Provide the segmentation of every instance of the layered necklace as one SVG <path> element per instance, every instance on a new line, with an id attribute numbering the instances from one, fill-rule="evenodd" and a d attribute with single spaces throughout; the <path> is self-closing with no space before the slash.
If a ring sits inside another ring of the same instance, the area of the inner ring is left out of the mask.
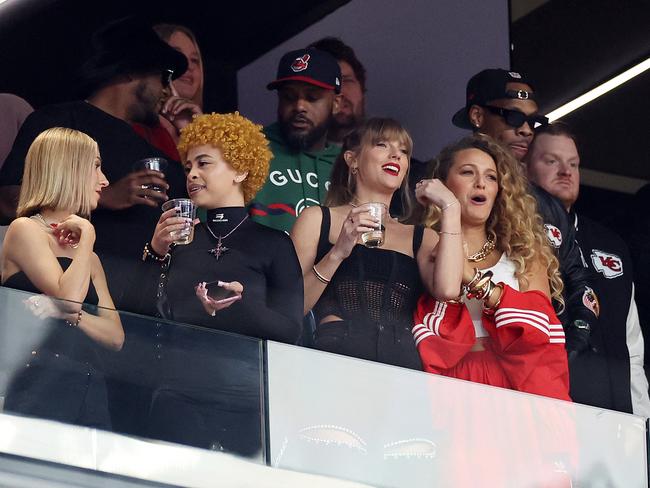
<path id="1" fill-rule="evenodd" d="M 216 247 L 207 251 L 212 255 L 218 260 L 225 253 L 231 249 L 223 245 L 223 241 L 236 231 L 248 218 L 248 214 L 231 230 L 225 235 L 220 235 L 218 236 L 211 230 L 210 226 L 206 223 L 206 227 L 209 232 L 217 241 Z"/>
<path id="2" fill-rule="evenodd" d="M 496 245 L 496 236 L 491 232 L 487 237 L 485 242 L 479 251 L 467 257 L 468 262 L 478 262 L 482 261 L 488 257 L 494 250 Z"/>
<path id="3" fill-rule="evenodd" d="M 39 212 L 29 217 L 37 221 L 47 228 L 50 233 L 51 233 L 56 229 L 57 225 L 54 223 L 48 223 L 45 219 Z M 79 246 L 79 243 L 68 243 L 67 245 L 72 248 L 75 249 Z"/>

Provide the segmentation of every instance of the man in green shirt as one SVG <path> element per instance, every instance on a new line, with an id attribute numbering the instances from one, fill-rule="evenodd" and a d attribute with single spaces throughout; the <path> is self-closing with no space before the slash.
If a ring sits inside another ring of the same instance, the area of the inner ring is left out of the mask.
<path id="1" fill-rule="evenodd" d="M 332 166 L 340 151 L 340 146 L 327 143 L 327 133 L 334 115 L 338 111 L 341 83 L 341 74 L 337 60 L 327 53 L 314 49 L 303 49 L 285 54 L 280 61 L 276 79 L 266 87 L 270 90 L 278 90 L 278 120 L 264 129 L 273 153 L 268 180 L 250 205 L 251 219 L 273 228 L 289 232 L 298 215 L 307 207 L 321 204 L 325 201 Z"/>

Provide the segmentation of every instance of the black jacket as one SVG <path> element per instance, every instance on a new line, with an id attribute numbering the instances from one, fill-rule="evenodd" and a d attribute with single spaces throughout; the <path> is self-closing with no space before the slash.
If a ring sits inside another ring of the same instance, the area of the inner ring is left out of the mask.
<path id="1" fill-rule="evenodd" d="M 588 339 L 588 329 L 580 328 L 580 322 L 576 323 L 576 319 L 592 326 L 597 321 L 598 305 L 597 299 L 589 280 L 589 272 L 583 262 L 576 238 L 576 232 L 565 209 L 557 199 L 538 186 L 530 184 L 531 194 L 536 198 L 538 211 L 542 217 L 547 237 L 551 245 L 555 249 L 560 265 L 560 270 L 564 284 L 565 311 L 558 315 L 564 326 L 567 337 L 567 351 L 583 351 L 589 346 Z"/>

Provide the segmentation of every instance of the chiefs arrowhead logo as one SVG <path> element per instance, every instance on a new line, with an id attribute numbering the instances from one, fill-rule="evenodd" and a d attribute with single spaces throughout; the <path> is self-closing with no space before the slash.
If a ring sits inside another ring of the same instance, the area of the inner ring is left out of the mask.
<path id="1" fill-rule="evenodd" d="M 550 224 L 544 224 L 544 228 L 548 239 L 550 244 L 555 248 L 559 248 L 562 243 L 562 234 L 560 230 L 556 227 Z"/>
<path id="2" fill-rule="evenodd" d="M 606 253 L 596 249 L 592 249 L 591 259 L 595 269 L 609 279 L 615 278 L 623 274 L 623 264 L 621 258 L 617 255 Z"/>
<path id="3" fill-rule="evenodd" d="M 304 55 L 295 59 L 291 66 L 291 69 L 295 72 L 300 72 L 305 70 L 308 68 L 308 64 L 310 59 L 310 54 L 304 54 Z"/>
<path id="4" fill-rule="evenodd" d="M 599 317 L 600 307 L 599 301 L 597 296 L 593 289 L 585 286 L 585 291 L 582 298 L 583 303 L 588 309 L 592 311 L 597 318 Z"/>

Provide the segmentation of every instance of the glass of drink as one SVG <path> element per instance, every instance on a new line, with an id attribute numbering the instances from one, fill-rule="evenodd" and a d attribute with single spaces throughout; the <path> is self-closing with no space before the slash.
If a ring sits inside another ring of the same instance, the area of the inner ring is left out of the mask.
<path id="1" fill-rule="evenodd" d="M 150 157 L 137 161 L 133 166 L 133 171 L 150 170 L 158 171 L 164 174 L 168 166 L 168 162 L 166 159 L 159 157 Z M 153 189 L 154 191 L 163 192 L 164 189 L 152 184 L 153 185 L 143 185 L 143 189 Z"/>
<path id="2" fill-rule="evenodd" d="M 166 202 L 162 205 L 163 212 L 175 208 L 176 210 L 176 216 L 191 219 L 192 223 L 189 228 L 179 230 L 171 232 L 171 236 L 177 245 L 185 245 L 192 242 L 194 233 L 194 226 L 193 222 L 196 216 L 196 207 L 190 199 L 173 199 Z"/>
<path id="3" fill-rule="evenodd" d="M 384 224 L 387 213 L 387 206 L 382 203 L 373 202 L 365 204 L 369 213 L 378 220 L 379 227 L 377 229 L 363 233 L 361 236 L 362 243 L 367 247 L 372 248 L 380 247 L 383 245 L 385 238 L 385 226 Z"/>

